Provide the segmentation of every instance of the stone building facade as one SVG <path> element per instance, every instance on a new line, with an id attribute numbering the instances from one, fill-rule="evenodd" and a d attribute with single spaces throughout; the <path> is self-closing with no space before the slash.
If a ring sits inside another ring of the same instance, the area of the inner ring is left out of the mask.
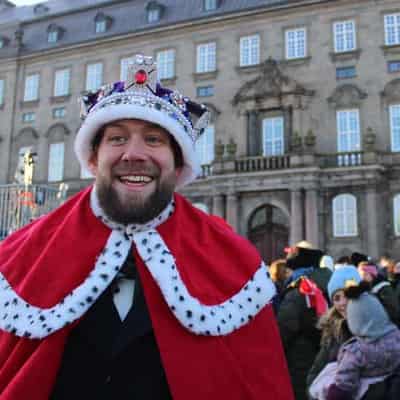
<path id="1" fill-rule="evenodd" d="M 257 0 L 113 0 L 52 0 L 35 6 L 15 7 L 12 2 L 2 0 L 0 6 L 0 183 L 12 183 L 19 158 L 28 147 L 37 154 L 34 182 L 67 183 L 72 193 L 89 184 L 91 179 L 83 176 L 73 152 L 73 141 L 80 124 L 77 99 L 84 90 L 123 78 L 130 57 L 137 53 L 152 55 L 159 61 L 161 83 L 208 105 L 213 113 L 212 127 L 197 147 L 203 162 L 203 175 L 183 191 L 192 201 L 209 212 L 223 217 L 241 234 L 254 242 L 268 261 L 281 255 L 285 246 L 305 238 L 335 257 L 358 250 L 376 258 L 384 253 L 400 259 L 400 3 L 396 0 L 265 1 Z"/>

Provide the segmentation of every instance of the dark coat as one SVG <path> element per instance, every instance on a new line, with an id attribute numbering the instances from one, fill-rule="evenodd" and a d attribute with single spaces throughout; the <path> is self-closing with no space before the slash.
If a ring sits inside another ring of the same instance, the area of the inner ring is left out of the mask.
<path id="1" fill-rule="evenodd" d="M 400 313 L 399 310 L 400 306 L 396 294 L 391 285 L 388 281 L 379 276 L 376 280 L 372 283 L 371 292 L 376 295 L 384 307 L 390 318 L 392 322 L 399 326 L 400 326 L 400 321 L 399 317 Z"/>
<path id="2" fill-rule="evenodd" d="M 317 317 L 314 309 L 307 307 L 306 299 L 299 291 L 300 279 L 292 283 L 283 291 L 281 301 L 277 315 L 278 323 L 285 352 L 296 400 L 302 400 L 307 398 L 306 393 L 306 381 L 307 373 L 313 362 L 315 357 L 319 350 L 320 338 L 320 332 L 316 327 Z M 330 276 L 326 269 L 315 269 L 308 278 L 314 281 L 323 292 L 326 292 L 327 284 Z"/>

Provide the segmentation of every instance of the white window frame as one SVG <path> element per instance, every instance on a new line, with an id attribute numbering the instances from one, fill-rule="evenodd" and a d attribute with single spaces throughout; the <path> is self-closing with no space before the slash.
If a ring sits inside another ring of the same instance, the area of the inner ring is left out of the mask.
<path id="1" fill-rule="evenodd" d="M 262 124 L 262 136 L 263 156 L 268 157 L 283 155 L 285 151 L 284 138 L 284 127 L 285 125 L 283 116 L 278 116 L 276 117 L 270 117 L 263 119 Z"/>
<path id="2" fill-rule="evenodd" d="M 55 182 L 63 180 L 64 170 L 64 166 L 65 146 L 64 142 L 59 142 L 57 143 L 51 143 L 49 146 L 48 172 L 48 182 Z"/>
<path id="3" fill-rule="evenodd" d="M 53 29 L 48 31 L 47 39 L 48 43 L 57 43 L 59 39 L 59 30 L 55 29 Z"/>
<path id="4" fill-rule="evenodd" d="M 133 56 L 129 56 L 131 57 L 125 57 L 120 60 L 120 80 L 123 81 L 127 81 L 128 77 L 128 70 L 129 66 L 135 62 L 135 57 Z"/>
<path id="5" fill-rule="evenodd" d="M 215 125 L 209 125 L 204 131 L 197 141 L 195 145 L 195 149 L 199 162 L 200 160 L 200 165 L 210 165 L 213 161 L 215 157 L 214 151 L 215 147 Z"/>
<path id="6" fill-rule="evenodd" d="M 208 43 L 204 43 L 197 45 L 196 58 L 196 72 L 201 73 L 214 72 L 216 69 L 216 42 L 210 42 Z"/>
<path id="7" fill-rule="evenodd" d="M 105 33 L 107 30 L 107 22 L 106 18 L 101 18 L 95 21 L 95 33 Z"/>
<path id="8" fill-rule="evenodd" d="M 300 27 L 302 28 L 288 29 L 285 32 L 285 49 L 286 59 L 290 59 L 305 58 L 307 54 L 307 31 L 306 27 Z"/>
<path id="9" fill-rule="evenodd" d="M 53 118 L 54 119 L 60 119 L 65 118 L 66 114 L 66 108 L 64 107 L 57 107 L 52 110 Z"/>
<path id="10" fill-rule="evenodd" d="M 338 152 L 346 152 L 361 151 L 361 137 L 360 120 L 359 109 L 345 109 L 343 110 L 337 110 L 336 114 L 337 126 L 337 146 Z"/>
<path id="11" fill-rule="evenodd" d="M 393 201 L 393 222 L 394 232 L 396 236 L 400 236 L 400 194 L 398 194 L 394 196 Z"/>
<path id="12" fill-rule="evenodd" d="M 94 91 L 101 87 L 103 82 L 103 64 L 102 62 L 98 62 L 96 63 L 92 63 L 87 65 L 86 68 L 86 83 L 85 87 L 87 91 Z"/>
<path id="13" fill-rule="evenodd" d="M 348 193 L 337 195 L 332 201 L 332 208 L 333 230 L 333 237 L 354 237 L 358 236 L 358 227 L 357 204 L 357 200 L 355 196 Z"/>
<path id="14" fill-rule="evenodd" d="M 2 106 L 4 105 L 5 95 L 5 81 L 4 79 L 0 79 L 0 106 Z"/>
<path id="15" fill-rule="evenodd" d="M 260 35 L 256 34 L 257 35 L 246 36 L 240 38 L 240 66 L 245 66 L 256 65 L 260 63 Z"/>
<path id="16" fill-rule="evenodd" d="M 400 104 L 394 104 L 389 107 L 390 130 L 391 136 L 391 151 L 394 152 L 399 152 L 400 150 Z"/>
<path id="17" fill-rule="evenodd" d="M 150 23 L 155 23 L 159 21 L 161 17 L 161 11 L 159 7 L 152 7 L 154 8 L 149 8 L 147 11 L 147 22 Z"/>
<path id="18" fill-rule="evenodd" d="M 171 79 L 175 77 L 175 49 L 168 49 L 162 50 L 157 52 L 156 56 L 157 66 L 158 80 L 166 79 Z"/>
<path id="19" fill-rule="evenodd" d="M 35 101 L 39 99 L 39 95 L 40 75 L 37 73 L 34 74 L 26 75 L 25 79 L 24 96 L 23 100 L 26 102 L 31 101 Z"/>
<path id="20" fill-rule="evenodd" d="M 32 123 L 36 121 L 36 116 L 35 112 L 31 112 L 26 112 L 22 114 L 22 122 L 25 123 Z"/>
<path id="21" fill-rule="evenodd" d="M 390 46 L 395 45 L 399 45 L 400 43 L 400 13 L 394 13 L 392 14 L 388 14 L 384 16 L 384 21 L 385 41 L 385 45 Z"/>
<path id="22" fill-rule="evenodd" d="M 71 74 L 69 68 L 65 68 L 63 69 L 58 70 L 55 72 L 54 81 L 54 97 L 65 96 L 69 95 L 70 91 L 70 78 Z"/>
<path id="23" fill-rule="evenodd" d="M 354 20 L 347 20 L 343 21 L 338 21 L 333 24 L 334 45 L 334 49 L 335 53 L 339 53 L 353 51 L 357 48 L 356 39 L 356 25 Z"/>

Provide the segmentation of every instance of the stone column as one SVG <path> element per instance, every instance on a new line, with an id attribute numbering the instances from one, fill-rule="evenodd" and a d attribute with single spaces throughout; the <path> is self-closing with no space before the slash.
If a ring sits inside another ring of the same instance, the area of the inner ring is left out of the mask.
<path id="1" fill-rule="evenodd" d="M 306 231 L 306 240 L 312 243 L 314 246 L 319 247 L 319 231 L 318 208 L 318 192 L 316 188 L 306 189 L 305 209 L 306 211 L 306 221 L 305 225 Z"/>
<path id="2" fill-rule="evenodd" d="M 35 172 L 35 176 L 38 181 L 43 182 L 47 182 L 48 176 L 48 170 L 49 146 L 48 139 L 44 135 L 40 135 L 38 142 L 37 153 L 37 162 L 35 166 L 36 171 Z"/>
<path id="3" fill-rule="evenodd" d="M 215 194 L 212 199 L 212 214 L 219 216 L 223 218 L 225 217 L 224 202 L 224 196 L 221 194 Z"/>
<path id="4" fill-rule="evenodd" d="M 258 128 L 258 121 L 257 112 L 253 110 L 247 112 L 247 156 L 256 156 L 260 154 L 261 150 L 261 135 Z"/>
<path id="5" fill-rule="evenodd" d="M 366 208 L 365 212 L 367 225 L 367 254 L 371 257 L 377 259 L 380 255 L 380 242 L 379 244 L 380 235 L 382 235 L 382 231 L 378 225 L 378 213 L 377 215 L 378 205 L 377 192 L 376 187 L 371 187 L 366 189 Z M 360 214 L 358 213 L 358 219 Z"/>
<path id="6" fill-rule="evenodd" d="M 238 197 L 237 193 L 230 193 L 227 195 L 226 204 L 226 217 L 227 221 L 232 227 L 236 232 L 238 229 Z"/>
<path id="7" fill-rule="evenodd" d="M 303 240 L 304 238 L 303 234 L 304 230 L 303 203 L 303 195 L 301 189 L 291 189 L 291 206 L 290 229 L 290 245 L 293 245 L 299 241 Z"/>

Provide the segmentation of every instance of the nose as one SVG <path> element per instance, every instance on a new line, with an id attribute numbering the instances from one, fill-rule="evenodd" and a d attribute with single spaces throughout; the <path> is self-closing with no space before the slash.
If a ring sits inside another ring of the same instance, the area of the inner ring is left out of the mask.
<path id="1" fill-rule="evenodd" d="M 135 135 L 132 135 L 124 146 L 123 151 L 121 158 L 124 161 L 144 161 L 148 159 L 145 143 L 142 138 Z"/>

